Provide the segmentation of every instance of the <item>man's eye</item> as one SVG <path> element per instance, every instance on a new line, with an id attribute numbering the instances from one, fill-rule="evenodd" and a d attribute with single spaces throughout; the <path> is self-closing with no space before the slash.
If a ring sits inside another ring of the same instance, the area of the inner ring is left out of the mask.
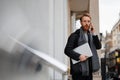
<path id="1" fill-rule="evenodd" d="M 89 22 L 90 24 L 90 21 L 82 21 L 85 22 Z"/>

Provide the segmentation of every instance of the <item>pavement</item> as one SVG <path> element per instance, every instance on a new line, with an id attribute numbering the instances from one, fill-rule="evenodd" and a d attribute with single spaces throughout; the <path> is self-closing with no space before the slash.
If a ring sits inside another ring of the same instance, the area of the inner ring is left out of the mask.
<path id="1" fill-rule="evenodd" d="M 101 77 L 101 76 L 96 75 L 98 76 L 93 76 L 93 80 L 102 80 Z"/>

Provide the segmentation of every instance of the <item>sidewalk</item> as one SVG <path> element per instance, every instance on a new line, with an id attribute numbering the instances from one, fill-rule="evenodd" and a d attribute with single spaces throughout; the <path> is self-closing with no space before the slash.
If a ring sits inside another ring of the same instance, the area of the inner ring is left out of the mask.
<path id="1" fill-rule="evenodd" d="M 102 76 L 93 76 L 93 80 L 102 80 L 101 77 Z"/>

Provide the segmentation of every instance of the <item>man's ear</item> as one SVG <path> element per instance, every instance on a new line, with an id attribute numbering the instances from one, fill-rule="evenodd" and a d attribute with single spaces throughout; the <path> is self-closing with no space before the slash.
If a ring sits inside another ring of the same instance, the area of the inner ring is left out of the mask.
<path id="1" fill-rule="evenodd" d="M 82 21 L 80 21 L 80 24 L 82 24 Z"/>

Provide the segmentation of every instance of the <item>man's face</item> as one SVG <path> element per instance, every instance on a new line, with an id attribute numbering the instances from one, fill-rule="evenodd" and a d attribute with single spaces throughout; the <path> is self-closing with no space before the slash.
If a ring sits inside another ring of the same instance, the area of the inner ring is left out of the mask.
<path id="1" fill-rule="evenodd" d="M 81 21 L 81 25 L 82 25 L 84 31 L 88 31 L 90 27 L 91 21 L 90 17 L 86 16 L 84 16 Z"/>

